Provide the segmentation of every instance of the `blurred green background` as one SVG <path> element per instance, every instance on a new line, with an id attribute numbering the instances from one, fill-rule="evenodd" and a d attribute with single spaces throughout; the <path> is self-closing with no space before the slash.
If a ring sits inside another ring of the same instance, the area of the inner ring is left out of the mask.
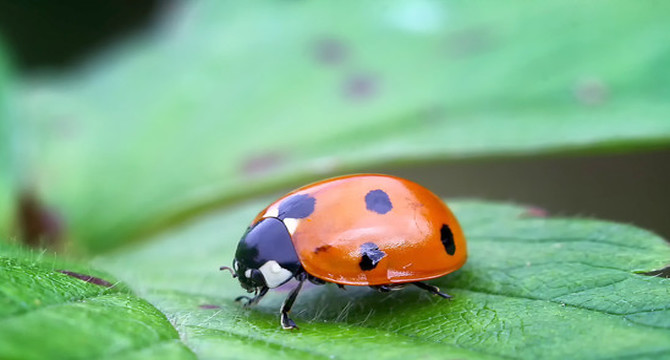
<path id="1" fill-rule="evenodd" d="M 3 200 L 1 205 L 3 233 L 81 252 L 100 252 L 140 238 L 206 211 L 244 198 L 281 192 L 302 182 L 348 172 L 381 172 L 400 175 L 424 184 L 442 196 L 500 200 L 532 204 L 559 215 L 603 218 L 632 224 L 669 236 L 667 177 L 670 169 L 669 32 L 663 14 L 668 6 L 661 2 L 642 5 L 625 2 L 556 2 L 539 5 L 397 0 L 384 2 L 343 2 L 337 6 L 297 1 L 257 2 L 252 3 L 125 1 L 51 3 L 43 1 L 0 2 L 0 33 L 4 42 L 3 109 Z"/>
<path id="2" fill-rule="evenodd" d="M 670 3 L 615 0 L 526 2 L 408 0 L 304 1 L 0 1 L 0 305 L 0 358 L 137 358 L 399 358 L 661 358 L 670 356 L 669 244 L 646 228 L 669 239 L 667 176 L 670 172 Z M 285 294 L 278 288 L 254 309 L 242 310 L 234 299 L 242 293 L 236 281 L 216 269 L 230 262 L 246 223 L 275 195 L 310 181 L 351 172 L 379 172 L 399 175 L 421 183 L 447 199 L 467 234 L 469 260 L 457 273 L 431 281 L 454 295 L 454 301 L 439 301 L 412 289 L 382 295 L 365 288 L 314 287 L 301 293 L 292 316 L 304 327 L 299 333 L 280 331 L 276 314 Z"/>

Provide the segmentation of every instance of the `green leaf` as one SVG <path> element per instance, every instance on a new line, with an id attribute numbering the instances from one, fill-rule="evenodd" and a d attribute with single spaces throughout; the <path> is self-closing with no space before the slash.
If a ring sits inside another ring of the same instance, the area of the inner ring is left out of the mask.
<path id="1" fill-rule="evenodd" d="M 20 160 L 31 173 L 46 203 L 62 212 L 69 225 L 70 235 L 83 248 L 100 252 L 207 208 L 303 179 L 367 168 L 371 164 L 584 151 L 634 149 L 644 146 L 668 146 L 670 134 L 667 70 L 670 60 L 665 44 L 670 26 L 665 16 L 670 9 L 664 1 L 652 7 L 641 2 L 619 1 L 602 2 L 560 1 L 531 5 L 525 2 L 482 4 L 477 2 L 383 1 L 294 2 L 256 3 L 229 1 L 190 2 L 154 33 L 109 53 L 85 69 L 64 79 L 27 81 L 21 93 L 21 117 L 25 135 L 22 141 L 38 151 Z"/>
<path id="2" fill-rule="evenodd" d="M 255 308 L 246 311 L 233 301 L 244 292 L 227 272 L 218 272 L 218 266 L 231 264 L 237 242 L 248 222 L 264 204 L 251 203 L 208 216 L 132 249 L 98 258 L 94 263 L 124 279 L 170 318 L 183 338 L 199 357 L 292 358 L 473 358 L 573 359 L 578 358 L 670 358 L 670 279 L 642 275 L 670 264 L 670 245 L 656 235 L 632 226 L 586 219 L 541 218 L 531 209 L 512 205 L 459 201 L 450 203 L 465 230 L 470 258 L 462 270 L 432 282 L 455 297 L 451 302 L 437 298 L 413 288 L 391 293 L 378 293 L 367 288 L 349 287 L 344 292 L 332 285 L 312 287 L 300 294 L 292 315 L 301 328 L 298 332 L 280 330 L 277 312 L 286 292 L 273 292 Z"/>
<path id="3" fill-rule="evenodd" d="M 0 359 L 151 359 L 161 358 L 172 359 L 194 359 L 193 353 L 180 342 L 178 334 L 163 314 L 145 300 L 138 298 L 106 274 L 89 268 L 53 259 L 9 246 L 0 244 Z"/>

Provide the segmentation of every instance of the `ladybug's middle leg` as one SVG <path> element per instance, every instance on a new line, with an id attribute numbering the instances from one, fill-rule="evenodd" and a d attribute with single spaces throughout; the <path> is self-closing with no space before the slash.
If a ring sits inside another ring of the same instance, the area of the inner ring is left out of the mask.
<path id="1" fill-rule="evenodd" d="M 410 284 L 412 284 L 435 295 L 437 295 L 443 298 L 447 299 L 451 299 L 453 297 L 445 293 L 442 293 L 438 287 L 420 282 L 414 282 Z"/>

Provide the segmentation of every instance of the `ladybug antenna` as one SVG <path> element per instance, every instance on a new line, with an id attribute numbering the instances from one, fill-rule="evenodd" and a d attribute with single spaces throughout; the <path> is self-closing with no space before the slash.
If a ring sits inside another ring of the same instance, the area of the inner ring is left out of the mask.
<path id="1" fill-rule="evenodd" d="M 222 266 L 221 268 L 220 266 L 220 270 L 225 270 L 230 271 L 231 274 L 234 279 L 235 277 L 236 279 L 237 275 L 232 268 L 226 266 Z"/>

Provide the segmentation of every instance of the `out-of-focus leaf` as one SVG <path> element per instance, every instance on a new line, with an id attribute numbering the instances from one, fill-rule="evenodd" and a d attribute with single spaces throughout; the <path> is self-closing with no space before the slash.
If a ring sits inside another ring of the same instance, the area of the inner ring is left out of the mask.
<path id="1" fill-rule="evenodd" d="M 33 144 L 38 151 L 27 161 L 47 203 L 62 211 L 70 226 L 71 236 L 85 248 L 99 252 L 194 211 L 303 178 L 362 169 L 371 164 L 409 161 L 633 148 L 666 144 L 670 141 L 668 69 L 670 57 L 666 44 L 670 26 L 665 15 L 670 9 L 666 3 L 556 1 L 542 4 L 417 1 L 395 1 L 281 2 L 254 3 L 230 1 L 196 2 L 174 11 L 161 28 L 130 45 L 106 54 L 84 71 L 56 81 L 37 81 L 26 85 L 22 94 L 22 119 L 29 132 L 22 141 Z"/>
<path id="2" fill-rule="evenodd" d="M 9 234 L 10 230 L 10 220 L 12 216 L 12 191 L 14 187 L 14 171 L 12 168 L 12 148 L 14 144 L 14 136 L 12 127 L 10 122 L 9 97 L 10 72 L 3 45 L 0 40 L 0 234 Z"/>
<path id="3" fill-rule="evenodd" d="M 146 301 L 133 295 L 123 286 L 105 274 L 86 267 L 70 264 L 8 246 L 0 244 L 0 358 L 5 359 L 169 359 L 193 359 L 194 355 L 179 339 L 178 334 L 164 315 Z"/>
<path id="4" fill-rule="evenodd" d="M 311 287 L 302 293 L 294 307 L 293 316 L 301 328 L 298 332 L 282 331 L 278 322 L 278 309 L 286 292 L 272 293 L 254 309 L 245 310 L 234 302 L 235 297 L 244 293 L 227 272 L 221 273 L 216 268 L 231 263 L 237 241 L 249 220 L 263 204 L 249 204 L 209 216 L 136 248 L 97 259 L 96 264 L 124 279 L 167 315 L 187 342 L 200 357 L 287 358 L 291 357 L 360 359 L 453 358 L 521 358 L 526 359 L 623 358 L 670 358 L 670 279 L 640 274 L 670 264 L 670 246 L 662 239 L 649 232 L 627 225 L 582 219 L 538 218 L 533 210 L 516 206 L 475 202 L 453 202 L 452 206 L 466 233 L 470 257 L 465 267 L 456 273 L 432 282 L 454 296 L 452 302 L 437 298 L 413 288 L 391 293 L 379 293 L 366 288 L 347 287 L 345 292 L 334 286 Z"/>

